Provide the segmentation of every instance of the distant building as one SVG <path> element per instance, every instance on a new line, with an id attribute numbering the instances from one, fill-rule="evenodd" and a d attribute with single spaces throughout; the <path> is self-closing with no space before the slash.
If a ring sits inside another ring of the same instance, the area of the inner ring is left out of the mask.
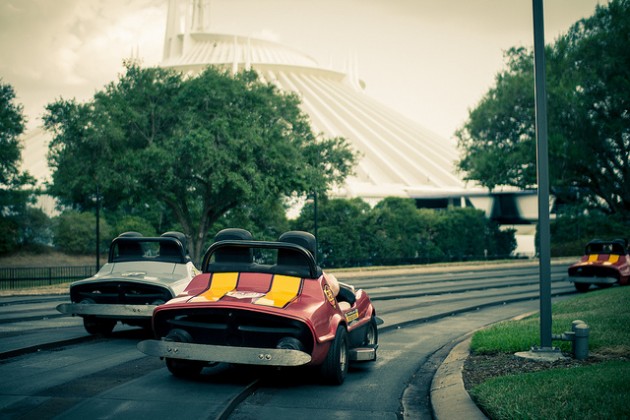
<path id="1" fill-rule="evenodd" d="M 303 110 L 309 115 L 315 132 L 322 132 L 328 137 L 343 136 L 361 155 L 355 174 L 334 195 L 349 197 L 360 197 L 369 202 L 376 202 L 387 196 L 414 197 L 432 197 L 436 194 L 454 199 L 457 206 L 466 190 L 460 177 L 455 174 L 454 163 L 458 157 L 454 144 L 388 108 L 364 93 L 364 84 L 352 68 L 346 72 L 322 67 L 312 58 L 298 51 L 273 42 L 243 36 L 211 33 L 208 26 L 209 18 L 206 2 L 199 0 L 170 0 L 169 5 L 162 66 L 189 72 L 198 72 L 209 65 L 218 66 L 235 71 L 254 68 L 264 81 L 275 83 L 281 90 L 297 92 L 302 101 Z"/>

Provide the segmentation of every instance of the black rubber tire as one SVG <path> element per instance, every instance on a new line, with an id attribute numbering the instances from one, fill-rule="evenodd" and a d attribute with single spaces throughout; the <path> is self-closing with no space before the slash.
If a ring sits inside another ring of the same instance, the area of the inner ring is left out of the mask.
<path id="1" fill-rule="evenodd" d="M 280 340 L 276 346 L 276 348 L 281 349 L 288 349 L 295 350 L 304 351 L 304 347 L 302 343 L 296 338 L 292 337 L 285 337 Z"/>
<path id="2" fill-rule="evenodd" d="M 574 285 L 577 291 L 581 293 L 587 292 L 589 290 L 590 286 L 590 284 L 588 283 L 574 283 Z"/>
<path id="3" fill-rule="evenodd" d="M 366 347 L 375 348 L 375 350 L 378 346 L 378 334 L 377 323 L 375 317 L 373 316 L 368 324 L 366 334 L 363 345 Z"/>
<path id="4" fill-rule="evenodd" d="M 327 383 L 336 385 L 340 385 L 344 382 L 348 369 L 349 358 L 348 351 L 348 339 L 347 332 L 344 326 L 340 325 L 337 330 L 336 335 L 329 349 L 328 353 L 324 362 L 321 366 L 320 371 L 322 379 Z"/>
<path id="5" fill-rule="evenodd" d="M 170 358 L 166 358 L 166 365 L 169 371 L 175 376 L 181 378 L 191 378 L 199 375 L 204 365 L 204 362 Z M 167 341 L 182 342 L 192 342 L 192 338 L 189 333 L 181 329 L 174 329 L 169 332 L 165 338 Z"/>
<path id="6" fill-rule="evenodd" d="M 107 336 L 111 334 L 117 322 L 116 320 L 96 318 L 91 316 L 89 317 L 84 317 L 83 320 L 85 330 L 90 334 L 95 335 L 102 335 Z"/>

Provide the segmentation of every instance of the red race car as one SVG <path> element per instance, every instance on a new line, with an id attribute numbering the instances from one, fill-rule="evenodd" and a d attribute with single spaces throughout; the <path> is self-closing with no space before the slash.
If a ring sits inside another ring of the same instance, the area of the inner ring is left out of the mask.
<path id="1" fill-rule="evenodd" d="M 377 317 L 373 306 L 366 292 L 338 282 L 334 276 L 323 272 L 314 259 L 316 243 L 314 236 L 307 232 L 297 231 L 285 232 L 276 242 L 252 240 L 251 234 L 247 230 L 232 228 L 220 231 L 203 258 L 202 274 L 196 276 L 180 296 L 156 308 L 153 314 L 153 328 L 157 340 L 146 340 L 138 343 L 138 349 L 147 354 L 164 358 L 171 374 L 184 377 L 198 374 L 204 366 L 220 362 L 236 364 L 274 366 L 315 366 L 328 383 L 340 384 L 344 381 L 350 361 L 375 361 L 378 344 Z"/>
<path id="2" fill-rule="evenodd" d="M 586 245 L 585 254 L 578 263 L 573 265 L 568 268 L 569 281 L 573 282 L 577 291 L 586 293 L 592 284 L 602 288 L 611 286 L 614 284 L 627 285 L 630 278 L 630 258 L 627 241 L 622 239 L 617 239 L 612 241 L 592 240 Z"/>

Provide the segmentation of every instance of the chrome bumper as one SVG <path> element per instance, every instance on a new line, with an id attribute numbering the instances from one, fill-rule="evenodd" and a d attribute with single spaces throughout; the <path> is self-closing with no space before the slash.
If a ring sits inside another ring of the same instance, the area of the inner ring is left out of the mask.
<path id="1" fill-rule="evenodd" d="M 98 316 L 112 318 L 150 318 L 152 315 L 156 305 L 137 305 L 115 304 L 96 304 L 92 303 L 88 304 L 66 304 L 59 304 L 56 309 L 61 313 L 84 316 Z"/>
<path id="2" fill-rule="evenodd" d="M 376 360 L 376 348 L 368 347 L 363 348 L 355 348 L 349 350 L 349 361 L 357 361 L 359 362 L 364 361 L 372 361 Z"/>
<path id="3" fill-rule="evenodd" d="M 595 276 L 589 277 L 571 276 L 568 277 L 568 281 L 575 283 L 601 284 L 614 284 L 618 282 L 617 278 L 611 277 L 593 277 Z"/>
<path id="4" fill-rule="evenodd" d="M 310 355 L 302 351 L 290 349 L 273 349 L 244 347 L 224 346 L 154 340 L 145 340 L 138 343 L 137 347 L 139 351 L 151 356 L 199 361 L 271 366 L 299 366 L 307 364 L 312 360 Z"/>

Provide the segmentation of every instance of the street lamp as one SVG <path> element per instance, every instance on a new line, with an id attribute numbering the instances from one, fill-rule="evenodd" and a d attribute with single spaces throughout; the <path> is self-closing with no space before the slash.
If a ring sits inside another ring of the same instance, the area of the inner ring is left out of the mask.
<path id="1" fill-rule="evenodd" d="M 317 194 L 316 190 L 312 190 L 312 192 L 306 196 L 305 204 L 313 203 L 313 221 L 314 225 L 313 230 L 313 234 L 315 238 L 315 254 L 314 256 L 316 261 L 318 261 L 317 256 L 318 258 L 318 207 Z"/>
<path id="2" fill-rule="evenodd" d="M 536 140 L 537 150 L 538 209 L 540 253 L 539 259 L 540 271 L 540 334 L 541 342 L 540 351 L 553 353 L 551 327 L 552 322 L 551 305 L 550 260 L 549 191 L 547 119 L 545 80 L 544 37 L 543 10 L 543 0 L 533 0 L 534 46 L 535 101 Z"/>

